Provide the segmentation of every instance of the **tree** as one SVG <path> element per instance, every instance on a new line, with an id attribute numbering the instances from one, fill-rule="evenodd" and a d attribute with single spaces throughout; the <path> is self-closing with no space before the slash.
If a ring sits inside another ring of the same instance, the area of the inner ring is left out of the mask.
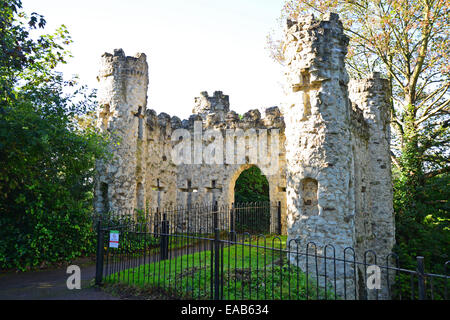
<path id="1" fill-rule="evenodd" d="M 417 242 L 418 247 L 408 251 L 411 255 L 417 249 L 448 252 L 449 240 L 448 236 L 449 222 L 447 201 L 450 196 L 448 177 L 450 171 L 449 150 L 449 125 L 450 49 L 449 30 L 450 8 L 448 0 L 288 0 L 282 11 L 282 20 L 288 18 L 295 19 L 299 14 L 312 13 L 320 16 L 329 11 L 339 13 L 346 34 L 350 37 L 349 50 L 346 60 L 347 70 L 353 78 L 363 78 L 367 73 L 377 71 L 389 80 L 391 95 L 391 123 L 393 128 L 392 157 L 394 165 L 397 242 L 408 247 L 409 241 Z M 275 38 L 273 34 L 268 37 L 269 48 L 274 59 L 283 63 L 283 40 Z M 425 233 L 429 236 L 437 235 L 436 230 L 443 238 L 433 243 L 434 249 L 428 250 L 423 239 Z M 439 191 L 435 190 L 437 182 L 448 182 L 441 185 Z M 445 258 L 447 256 L 441 252 L 433 257 Z"/>
<path id="2" fill-rule="evenodd" d="M 64 25 L 53 34 L 33 38 L 30 33 L 37 28 L 45 28 L 45 19 L 34 12 L 29 19 L 21 10 L 21 0 L 8 0 L 0 2 L 0 222 L 0 269 L 14 268 L 22 270 L 50 262 L 70 260 L 84 253 L 90 253 L 94 248 L 94 235 L 91 218 L 95 160 L 106 156 L 107 137 L 103 137 L 90 126 L 84 126 L 79 120 L 91 112 L 95 105 L 92 100 L 94 94 L 74 79 L 66 81 L 55 69 L 60 63 L 64 63 L 70 55 L 66 48 L 71 42 L 70 36 Z"/>
<path id="3" fill-rule="evenodd" d="M 248 169 L 242 172 L 236 181 L 235 186 L 235 203 L 262 202 L 266 202 L 270 201 L 269 194 L 269 185 L 266 177 L 264 176 L 259 168 L 255 166 L 253 166 Z"/>

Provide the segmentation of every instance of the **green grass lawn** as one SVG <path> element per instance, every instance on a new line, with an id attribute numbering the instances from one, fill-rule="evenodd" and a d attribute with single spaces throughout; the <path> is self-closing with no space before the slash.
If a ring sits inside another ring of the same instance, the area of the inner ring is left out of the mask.
<path id="1" fill-rule="evenodd" d="M 286 237 L 267 236 L 265 245 L 263 240 L 254 238 L 245 240 L 244 245 L 225 246 L 221 252 L 223 262 L 221 266 L 223 278 L 220 279 L 223 284 L 223 298 L 229 300 L 268 299 L 325 299 L 325 290 L 321 288 L 318 290 L 315 282 L 311 277 L 307 283 L 305 274 L 298 268 L 287 262 L 286 253 L 271 249 L 285 249 Z M 159 288 L 172 296 L 190 299 L 210 299 L 213 295 L 211 290 L 214 284 L 214 277 L 211 266 L 211 241 L 201 241 L 196 243 L 203 251 L 195 252 L 187 250 L 186 254 L 160 262 L 150 263 L 112 274 L 105 279 L 106 283 L 120 283 L 138 287 Z M 328 299 L 334 299 L 334 293 L 328 289 L 327 294 Z"/>

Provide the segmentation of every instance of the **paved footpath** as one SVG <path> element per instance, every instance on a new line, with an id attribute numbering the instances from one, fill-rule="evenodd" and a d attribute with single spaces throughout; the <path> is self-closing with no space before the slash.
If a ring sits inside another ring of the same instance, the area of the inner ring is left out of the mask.
<path id="1" fill-rule="evenodd" d="M 95 276 L 95 266 L 92 262 L 88 263 L 80 261 L 80 263 L 74 262 L 73 264 L 79 265 L 81 270 L 81 290 L 69 290 L 66 285 L 67 278 L 71 275 L 66 273 L 66 267 L 55 269 L 18 273 L 10 272 L 0 273 L 0 300 L 117 300 L 118 298 L 110 295 L 97 288 L 92 287 L 91 283 Z"/>

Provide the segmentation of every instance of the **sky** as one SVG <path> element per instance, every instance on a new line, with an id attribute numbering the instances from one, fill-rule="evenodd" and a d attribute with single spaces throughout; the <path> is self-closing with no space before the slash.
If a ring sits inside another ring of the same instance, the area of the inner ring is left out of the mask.
<path id="1" fill-rule="evenodd" d="M 67 76 L 77 74 L 82 82 L 94 88 L 98 87 L 96 77 L 99 70 L 100 57 L 105 52 L 113 52 L 114 49 L 121 48 L 130 56 L 138 52 L 146 53 L 149 65 L 149 75 L 148 108 L 185 118 L 191 114 L 194 100 L 202 91 L 208 91 L 211 96 L 214 91 L 221 91 L 230 96 L 230 108 L 242 114 L 250 109 L 279 106 L 282 100 L 282 67 L 270 58 L 266 45 L 266 38 L 271 30 L 280 28 L 278 21 L 284 0 L 75 0 L 22 0 L 23 7 L 27 13 L 36 12 L 43 15 L 47 22 L 46 30 L 49 34 L 62 24 L 66 25 L 74 41 L 69 48 L 74 57 L 60 69 Z"/>

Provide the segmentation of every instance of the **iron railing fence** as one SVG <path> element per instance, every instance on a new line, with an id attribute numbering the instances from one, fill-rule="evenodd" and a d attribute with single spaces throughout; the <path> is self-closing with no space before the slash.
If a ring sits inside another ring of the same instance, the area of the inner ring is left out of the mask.
<path id="1" fill-rule="evenodd" d="M 156 234 L 161 233 L 163 228 L 168 228 L 168 233 L 183 233 L 196 234 L 201 233 L 213 234 L 216 227 L 223 231 L 235 231 L 239 233 L 248 232 L 252 234 L 281 234 L 281 203 L 267 202 L 259 202 L 239 203 L 228 205 L 218 205 L 217 202 L 214 204 L 197 204 L 190 206 L 169 206 L 162 208 L 147 208 L 144 210 L 135 210 L 132 212 L 113 212 L 106 214 L 94 214 L 94 221 L 102 220 L 104 223 L 124 225 L 135 224 L 147 224 L 148 230 Z"/>
<path id="2" fill-rule="evenodd" d="M 322 300 L 375 299 L 448 299 L 448 260 L 443 266 L 444 274 L 425 273 L 423 257 L 417 257 L 417 270 L 401 268 L 398 256 L 393 252 L 386 257 L 378 257 L 371 249 L 360 253 L 352 247 L 341 248 L 330 244 L 324 246 L 311 242 L 303 246 L 295 239 L 287 240 L 286 236 L 275 234 L 253 234 L 220 228 L 219 209 L 214 208 L 212 218 L 213 233 L 205 219 L 205 226 L 195 223 L 187 230 L 170 227 L 169 214 L 155 227 L 153 220 L 137 221 L 133 218 L 97 220 L 98 242 L 96 284 L 114 284 L 119 283 L 157 290 L 169 297 L 195 299 L 258 300 L 267 299 L 305 300 L 316 299 Z M 111 248 L 110 243 L 111 231 L 119 231 L 118 248 Z"/>

